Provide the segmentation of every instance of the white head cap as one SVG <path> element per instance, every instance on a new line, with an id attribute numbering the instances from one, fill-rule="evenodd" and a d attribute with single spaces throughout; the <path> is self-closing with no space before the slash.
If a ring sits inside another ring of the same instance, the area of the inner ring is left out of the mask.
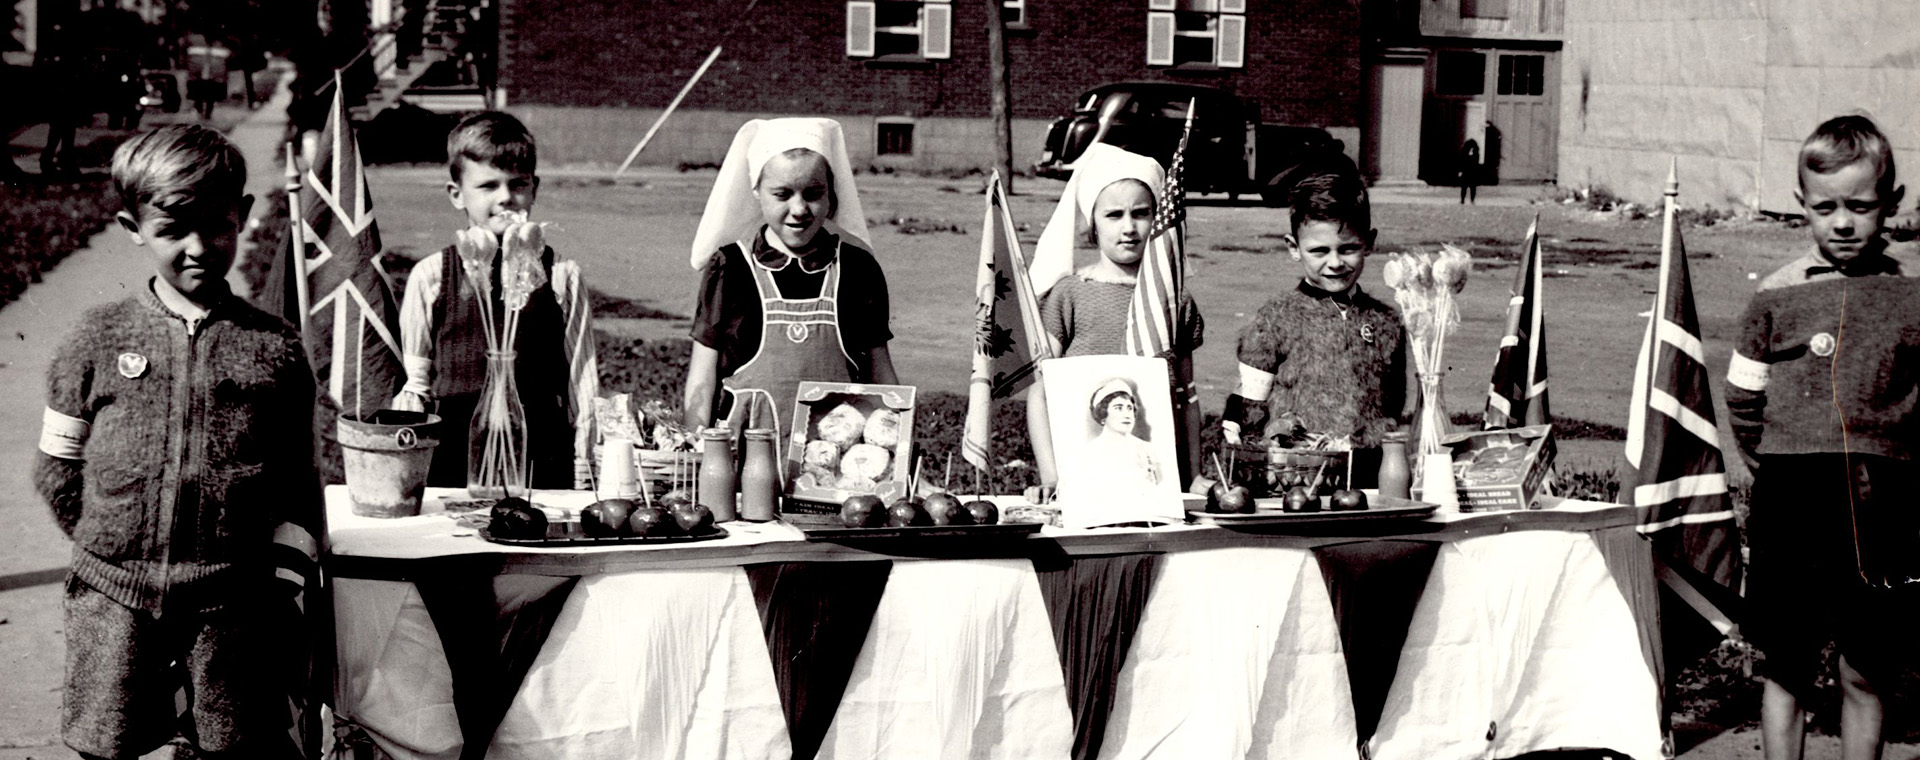
<path id="1" fill-rule="evenodd" d="M 1073 271 L 1076 242 L 1091 223 L 1093 206 L 1101 191 L 1116 181 L 1136 179 L 1147 186 L 1158 204 L 1166 172 L 1155 159 L 1103 143 L 1096 143 L 1088 148 L 1074 164 L 1075 169 L 1064 190 L 1054 213 L 1043 232 L 1037 245 L 1029 273 L 1036 294 L 1045 294 L 1062 278 Z"/>
<path id="2" fill-rule="evenodd" d="M 785 118 L 747 121 L 737 133 L 724 160 L 692 245 L 690 263 L 694 269 L 702 269 L 719 247 L 754 234 L 764 221 L 753 193 L 765 165 L 771 158 L 794 148 L 803 148 L 825 156 L 831 171 L 838 206 L 824 226 L 835 233 L 853 238 L 856 243 L 870 250 L 863 207 L 859 199 L 841 125 L 835 120 L 820 118 Z"/>

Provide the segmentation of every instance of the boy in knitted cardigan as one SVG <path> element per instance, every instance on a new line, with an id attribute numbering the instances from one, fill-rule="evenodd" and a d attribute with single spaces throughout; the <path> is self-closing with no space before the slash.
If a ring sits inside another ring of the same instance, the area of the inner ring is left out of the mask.
<path id="1" fill-rule="evenodd" d="M 1883 711 L 1878 694 L 1893 687 L 1911 658 L 1912 636 L 1908 616 L 1920 603 L 1920 523 L 1913 459 L 1920 441 L 1920 315 L 1920 259 L 1891 251 L 1880 233 L 1902 197 L 1888 140 L 1863 116 L 1843 116 L 1825 122 L 1805 141 L 1798 157 L 1799 192 L 1815 243 L 1805 255 L 1764 278 L 1747 309 L 1728 375 L 1728 405 L 1741 454 L 1756 474 L 1746 529 L 1750 554 L 1743 633 L 1764 655 L 1762 719 L 1766 758 L 1800 758 L 1804 735 L 1802 700 L 1814 698 L 1822 649 L 1830 642 L 1837 643 L 1844 759 L 1863 760 L 1880 755 Z"/>
<path id="2" fill-rule="evenodd" d="M 269 679 L 274 670 L 268 646 L 278 636 L 266 614 L 288 589 L 276 580 L 276 557 L 290 547 L 312 559 L 322 513 L 311 461 L 312 377 L 295 330 L 284 321 L 254 309 L 230 293 L 224 280 L 251 197 L 242 194 L 246 171 L 239 151 L 220 133 L 196 125 L 166 127 L 136 136 L 116 150 L 111 173 L 124 208 L 117 218 L 158 274 L 134 296 L 91 310 L 52 362 L 35 482 L 75 547 L 65 596 L 66 666 L 62 738 L 85 758 L 134 758 L 161 746 L 181 731 L 207 757 L 289 757 L 287 696 Z M 190 723 L 178 719 L 174 698 L 183 686 L 191 699 Z"/>
<path id="3" fill-rule="evenodd" d="M 1224 438 L 1235 444 L 1245 437 L 1289 446 L 1312 432 L 1347 438 L 1352 445 L 1354 485 L 1370 487 L 1378 471 L 1380 436 L 1410 420 L 1415 384 L 1408 359 L 1406 335 L 1397 309 L 1365 293 L 1358 284 L 1375 237 L 1366 189 L 1357 177 L 1344 173 L 1324 173 L 1305 178 L 1291 191 L 1291 234 L 1286 239 L 1293 260 L 1303 265 L 1304 276 L 1297 285 L 1268 300 L 1241 333 L 1238 348 L 1240 379 L 1238 392 L 1228 396 L 1222 422 Z"/>

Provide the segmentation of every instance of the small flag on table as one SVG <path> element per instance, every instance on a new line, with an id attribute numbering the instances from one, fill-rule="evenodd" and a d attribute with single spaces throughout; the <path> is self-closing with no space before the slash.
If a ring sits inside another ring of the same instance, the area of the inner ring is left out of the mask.
<path id="1" fill-rule="evenodd" d="M 1484 416 L 1484 429 L 1493 430 L 1551 423 L 1548 405 L 1548 375 L 1542 303 L 1543 254 L 1537 232 L 1538 216 L 1527 231 L 1520 268 L 1512 288 L 1505 333 L 1501 340 L 1490 384 L 1488 401 Z"/>
<path id="2" fill-rule="evenodd" d="M 305 241 L 312 251 L 289 249 L 287 276 L 297 292 L 287 303 L 298 305 L 287 318 L 303 328 L 303 338 L 317 378 L 329 399 L 342 410 L 373 410 L 385 407 L 404 379 L 397 325 L 398 309 L 389 280 L 378 261 L 381 243 L 355 138 L 336 73 L 333 104 L 315 156 L 307 170 L 297 220 L 301 227 L 293 241 Z M 293 279 L 304 275 L 305 288 Z"/>
<path id="3" fill-rule="evenodd" d="M 973 466 L 987 469 L 992 435 L 992 402 L 1014 395 L 1032 383 L 1038 362 L 1052 353 L 1041 324 L 1039 304 L 1028 277 L 1027 265 L 1008 206 L 1002 181 L 996 171 L 989 182 L 976 285 L 976 324 L 973 369 L 962 455 Z"/>

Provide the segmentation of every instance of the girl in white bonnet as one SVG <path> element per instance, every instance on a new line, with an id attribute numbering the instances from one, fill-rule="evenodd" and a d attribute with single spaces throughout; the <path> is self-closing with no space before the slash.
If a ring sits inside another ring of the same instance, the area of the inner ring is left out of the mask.
<path id="1" fill-rule="evenodd" d="M 1127 354 L 1128 315 L 1155 212 L 1166 173 L 1155 159 L 1099 142 L 1082 155 L 1038 244 L 1030 271 L 1035 291 L 1044 295 L 1041 319 L 1059 357 Z M 1058 474 L 1046 416 L 1044 395 L 1037 384 L 1029 394 L 1029 429 L 1043 491 L 1056 483 Z M 1171 361 L 1176 377 L 1191 377 L 1191 354 L 1203 342 L 1204 322 L 1190 298 L 1182 298 Z M 1184 416 L 1192 405 L 1184 389 L 1186 381 L 1174 382 L 1177 427 L 1186 428 Z M 1098 259 L 1075 270 L 1075 249 L 1082 240 L 1099 251 Z M 1180 435 L 1183 461 L 1192 446 Z"/>
<path id="2" fill-rule="evenodd" d="M 865 241 L 866 227 L 839 123 L 828 119 L 792 118 L 748 121 L 736 135 L 711 194 L 691 250 L 690 266 L 704 270 L 690 336 L 694 342 L 683 402 L 683 417 L 688 426 L 703 427 L 723 419 L 733 427 L 771 427 L 784 444 L 798 384 L 804 380 L 892 384 L 897 382 L 888 350 L 890 309 L 885 276 Z"/>

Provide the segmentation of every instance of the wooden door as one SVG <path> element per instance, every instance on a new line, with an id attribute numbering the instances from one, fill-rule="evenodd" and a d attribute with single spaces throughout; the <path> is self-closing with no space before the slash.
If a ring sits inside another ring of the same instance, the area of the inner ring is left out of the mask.
<path id="1" fill-rule="evenodd" d="M 1483 146 L 1483 160 L 1488 163 L 1485 182 L 1534 182 L 1555 180 L 1557 174 L 1558 88 L 1558 53 L 1550 51 L 1489 51 L 1487 74 L 1488 119 L 1492 124 Z"/>

